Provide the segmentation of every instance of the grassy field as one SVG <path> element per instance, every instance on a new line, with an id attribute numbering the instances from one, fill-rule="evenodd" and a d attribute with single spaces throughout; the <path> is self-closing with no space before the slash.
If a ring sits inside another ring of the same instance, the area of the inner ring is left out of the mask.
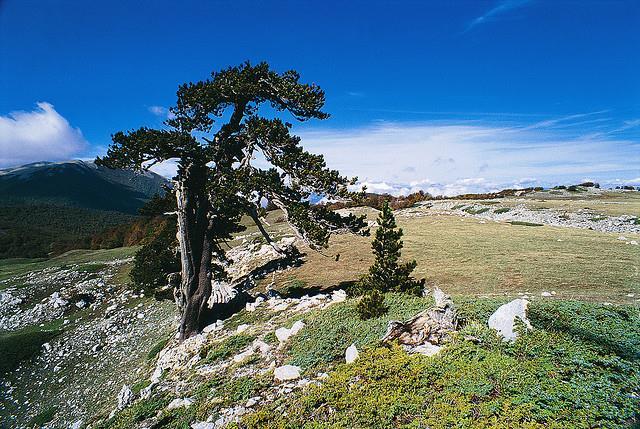
<path id="1" fill-rule="evenodd" d="M 583 229 L 538 226 L 514 225 L 507 223 L 485 222 L 474 219 L 443 215 L 417 218 L 404 218 L 400 215 L 397 219 L 404 232 L 404 259 L 417 259 L 416 276 L 427 278 L 428 284 L 437 285 L 453 295 L 500 296 L 514 296 L 520 293 L 539 294 L 544 291 L 556 291 L 559 298 L 633 303 L 640 295 L 640 247 L 626 244 L 618 239 L 618 234 L 609 234 Z M 284 287 L 294 281 L 301 281 L 310 286 L 328 287 L 355 280 L 366 271 L 372 261 L 370 238 L 347 235 L 332 236 L 329 249 L 320 253 L 307 249 L 306 263 L 299 268 L 279 273 L 266 279 L 263 283 L 275 281 L 276 287 Z M 278 215 L 272 213 L 271 224 L 279 236 L 285 233 L 284 225 L 274 222 Z"/>
<path id="2" fill-rule="evenodd" d="M 611 216 L 630 215 L 640 217 L 640 192 L 603 192 L 597 195 L 581 193 L 576 193 L 556 195 L 551 191 L 546 191 L 527 195 L 524 199 L 528 207 L 541 209 L 547 208 L 570 212 L 575 212 L 581 210 L 590 210 L 598 214 Z M 506 199 L 501 201 L 507 207 L 515 205 L 522 202 L 517 200 Z"/>
<path id="3" fill-rule="evenodd" d="M 13 277 L 48 268 L 79 264 L 86 265 L 86 269 L 90 269 L 97 264 L 116 259 L 127 258 L 134 255 L 139 247 L 129 247 L 125 248 L 120 248 L 100 250 L 73 250 L 49 259 L 0 259 L 0 282 Z M 0 289 L 10 285 L 0 283 Z"/>

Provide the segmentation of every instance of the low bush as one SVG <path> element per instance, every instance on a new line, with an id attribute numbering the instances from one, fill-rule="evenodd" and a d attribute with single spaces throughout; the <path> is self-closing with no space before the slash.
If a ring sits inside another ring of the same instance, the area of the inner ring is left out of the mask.
<path id="1" fill-rule="evenodd" d="M 243 334 L 237 334 L 229 337 L 219 343 L 214 343 L 204 348 L 200 351 L 200 355 L 206 363 L 212 363 L 220 359 L 228 358 L 236 354 L 249 345 L 254 340 L 254 336 Z"/>
<path id="2" fill-rule="evenodd" d="M 527 222 L 523 221 L 511 221 L 509 222 L 511 225 L 522 226 L 527 226 L 536 227 L 543 226 L 543 224 Z"/>
<path id="3" fill-rule="evenodd" d="M 505 207 L 501 208 L 499 208 L 494 210 L 494 213 L 497 214 L 501 214 L 509 212 L 512 209 Z"/>

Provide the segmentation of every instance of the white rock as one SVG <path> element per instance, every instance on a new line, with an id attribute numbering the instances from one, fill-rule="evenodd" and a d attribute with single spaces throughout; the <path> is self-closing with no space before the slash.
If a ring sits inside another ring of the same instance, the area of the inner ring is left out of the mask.
<path id="1" fill-rule="evenodd" d="M 163 369 L 159 366 L 157 367 L 156 367 L 151 377 L 152 384 L 153 383 L 157 383 L 160 381 L 163 371 Z"/>
<path id="2" fill-rule="evenodd" d="M 359 353 L 355 345 L 356 344 L 351 344 L 346 350 L 345 355 L 345 359 L 347 364 L 353 363 L 354 361 L 358 359 L 359 355 Z"/>
<path id="3" fill-rule="evenodd" d="M 554 295 L 550 292 L 545 291 L 541 293 L 541 296 L 544 297 L 550 297 Z"/>
<path id="4" fill-rule="evenodd" d="M 639 244 L 636 240 L 632 240 L 628 242 L 629 244 L 634 245 L 639 245 Z"/>
<path id="5" fill-rule="evenodd" d="M 79 300 L 79 301 L 75 303 L 76 307 L 80 308 L 80 309 L 84 308 L 87 304 L 84 300 Z"/>
<path id="6" fill-rule="evenodd" d="M 243 361 L 250 356 L 254 354 L 254 352 L 252 348 L 251 348 L 247 350 L 234 356 L 233 359 L 234 362 L 238 363 Z"/>
<path id="7" fill-rule="evenodd" d="M 432 344 L 428 342 L 426 342 L 423 344 L 412 348 L 412 351 L 427 356 L 432 356 L 440 352 L 442 348 L 443 347 Z"/>
<path id="8" fill-rule="evenodd" d="M 501 306 L 490 316 L 488 323 L 489 327 L 497 331 L 500 336 L 502 336 L 505 341 L 511 341 L 517 339 L 517 334 L 514 330 L 515 324 L 515 319 L 518 318 L 525 324 L 527 328 L 531 329 L 532 327 L 527 317 L 527 311 L 528 301 L 525 299 L 516 299 L 508 303 Z"/>
<path id="9" fill-rule="evenodd" d="M 192 405 L 194 401 L 192 398 L 177 398 L 172 401 L 171 401 L 167 407 L 168 410 L 170 410 L 183 407 L 188 407 Z"/>
<path id="10" fill-rule="evenodd" d="M 294 380 L 300 378 L 300 367 L 291 365 L 286 365 L 275 368 L 274 373 L 274 378 L 279 381 Z"/>
<path id="11" fill-rule="evenodd" d="M 252 397 L 248 399 L 246 404 L 245 405 L 246 408 L 250 408 L 257 404 L 260 398 L 261 397 Z"/>
<path id="12" fill-rule="evenodd" d="M 634 293 L 630 293 L 625 296 L 632 298 L 636 296 L 635 295 Z"/>
<path id="13" fill-rule="evenodd" d="M 257 339 L 253 342 L 252 346 L 254 349 L 258 349 L 262 355 L 266 355 L 271 349 L 271 346 L 262 340 Z"/>
<path id="14" fill-rule="evenodd" d="M 79 420 L 75 422 L 70 426 L 70 429 L 80 429 L 83 425 L 83 420 Z"/>
<path id="15" fill-rule="evenodd" d="M 248 329 L 250 325 L 246 324 L 242 324 L 237 327 L 236 332 L 237 333 L 239 334 L 244 332 Z"/>
<path id="16" fill-rule="evenodd" d="M 275 332 L 275 334 L 280 343 L 284 343 L 292 336 L 298 333 L 305 325 L 303 321 L 296 321 L 291 328 L 282 327 L 277 329 Z"/>
<path id="17" fill-rule="evenodd" d="M 50 343 L 47 342 L 42 345 L 45 351 L 47 352 L 51 351 L 52 347 L 50 344 Z"/>
<path id="18" fill-rule="evenodd" d="M 138 313 L 136 317 L 139 319 L 143 319 L 145 316 L 145 314 L 143 313 Z"/>
<path id="19" fill-rule="evenodd" d="M 332 301 L 336 303 L 342 302 L 346 300 L 347 296 L 347 295 L 345 291 L 340 289 L 333 292 L 331 296 Z"/>
<path id="20" fill-rule="evenodd" d="M 121 410 L 127 407 L 134 399 L 134 395 L 129 386 L 125 385 L 124 384 L 118 395 L 117 401 L 118 399 L 117 410 Z"/>
<path id="21" fill-rule="evenodd" d="M 190 428 L 191 427 L 193 429 L 214 429 L 216 428 L 215 423 L 211 422 L 198 422 L 191 424 Z"/>

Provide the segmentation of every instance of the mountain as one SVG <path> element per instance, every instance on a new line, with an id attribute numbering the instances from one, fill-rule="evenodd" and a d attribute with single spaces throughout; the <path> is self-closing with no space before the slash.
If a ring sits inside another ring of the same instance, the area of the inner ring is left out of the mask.
<path id="1" fill-rule="evenodd" d="M 137 218 L 137 210 L 155 194 L 161 194 L 168 181 L 161 176 L 150 172 L 141 173 L 125 170 L 113 170 L 84 161 L 42 162 L 29 164 L 19 167 L 0 170 L 0 259 L 20 257 L 30 258 L 51 256 L 75 248 L 87 248 L 92 246 L 92 237 L 113 227 L 129 223 Z"/>
<path id="2" fill-rule="evenodd" d="M 3 206 L 17 204 L 50 204 L 134 214 L 152 195 L 163 193 L 163 186 L 169 184 L 166 179 L 152 172 L 139 173 L 128 170 L 114 170 L 99 166 L 91 162 L 77 160 L 57 163 L 45 162 L 32 163 L 19 167 L 0 170 L 0 200 Z"/>

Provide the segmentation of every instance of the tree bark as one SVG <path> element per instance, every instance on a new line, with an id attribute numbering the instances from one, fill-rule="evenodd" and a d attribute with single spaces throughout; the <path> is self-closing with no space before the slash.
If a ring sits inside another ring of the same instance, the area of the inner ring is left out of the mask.
<path id="1" fill-rule="evenodd" d="M 182 310 L 179 332 L 180 341 L 197 334 L 202 327 L 208 299 L 211 294 L 211 267 L 212 255 L 211 226 L 209 221 L 210 203 L 206 190 L 207 168 L 205 164 L 193 163 L 184 168 L 176 186 L 176 190 L 178 222 L 178 238 L 180 247 L 182 276 L 180 287 L 180 301 L 184 303 Z"/>

